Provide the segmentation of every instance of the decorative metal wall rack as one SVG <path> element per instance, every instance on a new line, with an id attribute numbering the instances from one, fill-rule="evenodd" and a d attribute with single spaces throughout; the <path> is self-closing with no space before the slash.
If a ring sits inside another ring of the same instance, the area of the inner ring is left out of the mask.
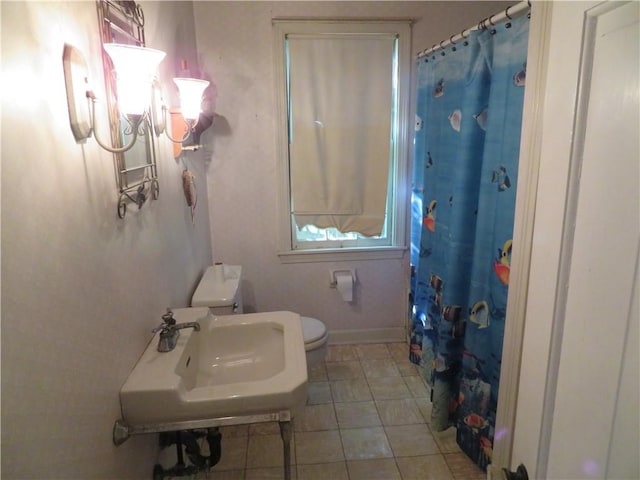
<path id="1" fill-rule="evenodd" d="M 140 139 L 133 148 L 125 153 L 114 153 L 116 180 L 119 193 L 117 211 L 119 218 L 125 218 L 128 203 L 136 204 L 140 210 L 148 198 L 155 200 L 159 197 L 159 185 L 157 173 L 155 142 L 153 136 L 154 128 L 158 128 L 162 118 L 154 111 L 146 121 L 141 122 L 138 133 Z M 144 15 L 141 6 L 134 1 L 110 0 L 97 0 L 97 6 L 101 39 L 102 43 L 117 43 L 145 47 L 144 24 Z M 113 66 L 109 56 L 103 51 L 103 63 L 105 75 L 105 88 L 112 144 L 116 147 L 124 146 L 124 136 L 131 133 L 131 125 L 121 116 L 117 106 L 117 89 Z M 156 97 L 161 96 L 158 82 L 152 94 Z"/>

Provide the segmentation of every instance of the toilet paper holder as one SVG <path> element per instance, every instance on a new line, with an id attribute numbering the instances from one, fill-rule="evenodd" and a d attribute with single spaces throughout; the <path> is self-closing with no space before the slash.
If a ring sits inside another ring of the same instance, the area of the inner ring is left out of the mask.
<path id="1" fill-rule="evenodd" d="M 334 270 L 330 270 L 330 282 L 329 284 L 331 288 L 337 288 L 337 274 L 349 274 L 351 277 L 354 284 L 356 283 L 356 273 L 355 269 L 338 269 Z"/>

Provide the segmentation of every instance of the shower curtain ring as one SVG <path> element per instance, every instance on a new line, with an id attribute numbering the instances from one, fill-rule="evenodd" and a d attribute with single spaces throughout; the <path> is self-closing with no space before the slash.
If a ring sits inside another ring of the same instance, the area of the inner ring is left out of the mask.
<path id="1" fill-rule="evenodd" d="M 509 15 L 508 10 L 513 6 L 510 6 L 505 9 L 505 17 L 506 15 L 507 19 L 512 20 L 512 17 Z"/>
<path id="2" fill-rule="evenodd" d="M 492 20 L 492 16 L 488 17 L 489 26 L 494 27 L 495 25 Z M 495 35 L 497 32 L 495 28 L 491 28 L 490 33 L 491 35 Z M 488 30 L 488 27 L 487 28 Z"/>

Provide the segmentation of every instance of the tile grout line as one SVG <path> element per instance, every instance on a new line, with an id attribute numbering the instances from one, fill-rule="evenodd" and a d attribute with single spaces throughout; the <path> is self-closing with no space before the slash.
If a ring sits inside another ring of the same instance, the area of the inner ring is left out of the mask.
<path id="1" fill-rule="evenodd" d="M 358 366 L 367 387 L 369 395 L 380 420 L 380 426 L 393 455 L 392 457 L 381 457 L 378 459 L 387 458 L 385 459 L 393 458 L 394 464 L 397 471 L 401 478 L 406 480 L 400 468 L 399 458 L 404 458 L 432 456 L 439 456 L 442 460 L 447 471 L 452 479 L 461 478 L 455 476 L 450 464 L 453 459 L 452 455 L 463 452 L 443 452 L 441 445 L 441 441 L 436 440 L 436 436 L 434 435 L 428 422 L 416 401 L 416 394 L 409 386 L 405 377 L 414 376 L 418 376 L 428 392 L 429 388 L 430 389 L 418 371 L 416 375 L 403 375 L 402 372 L 407 372 L 406 368 L 400 369 L 399 362 L 394 356 L 388 345 L 383 344 L 386 348 L 386 352 L 389 356 L 391 361 L 398 371 L 400 377 L 410 396 L 408 399 L 412 400 L 420 414 L 421 422 L 414 425 L 424 425 L 429 433 L 433 438 L 436 444 L 437 453 L 418 455 L 411 455 L 404 457 L 398 457 L 393 450 L 387 434 L 387 429 L 388 425 L 384 425 L 378 404 L 373 392 L 370 382 L 370 378 L 379 378 L 368 376 L 362 364 L 363 359 L 356 345 L 349 345 L 351 348 L 351 358 L 354 352 L 358 362 Z M 315 379 L 308 383 L 321 382 L 327 382 L 327 384 L 330 402 L 305 404 L 305 407 L 326 404 L 330 404 L 340 442 L 340 446 L 343 458 L 342 462 L 321 462 L 316 465 L 321 465 L 331 463 L 343 463 L 347 479 L 351 480 L 354 473 L 350 470 L 342 436 L 342 432 L 348 427 L 342 427 L 339 422 L 336 407 L 336 403 L 358 403 L 354 401 L 337 402 L 334 393 L 333 382 L 344 380 L 349 381 L 358 380 L 353 378 L 331 380 L 329 377 L 329 371 L 326 364 L 331 362 L 324 361 L 322 365 L 324 376 L 322 379 Z M 243 470 L 238 472 L 243 479 L 248 478 L 249 462 L 249 446 L 251 437 L 257 436 L 257 432 L 251 433 L 251 428 L 248 428 L 245 442 L 246 452 L 244 459 L 244 466 Z M 295 461 L 292 465 L 295 469 L 295 475 L 294 479 L 300 480 L 299 462 L 296 454 Z M 293 447 L 296 451 L 295 438 L 295 432 L 293 432 L 292 439 Z M 344 362 L 353 360 L 336 360 L 332 358 L 332 362 Z M 365 426 L 363 427 L 351 427 L 354 428 L 374 428 Z M 339 358 L 350 355 L 340 354 Z M 259 469 L 267 467 L 255 467 Z M 479 469 L 479 476 L 482 472 Z M 331 431 L 330 427 L 329 429 L 325 431 Z M 199 476 L 195 478 L 204 478 Z"/>

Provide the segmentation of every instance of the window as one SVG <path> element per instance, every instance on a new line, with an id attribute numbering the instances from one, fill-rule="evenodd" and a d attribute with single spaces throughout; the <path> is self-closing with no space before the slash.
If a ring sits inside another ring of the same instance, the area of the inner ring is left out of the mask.
<path id="1" fill-rule="evenodd" d="M 280 197 L 280 254 L 283 261 L 331 260 L 347 252 L 352 259 L 359 252 L 365 258 L 403 255 L 405 241 L 406 217 L 409 90 L 410 64 L 410 23 L 377 21 L 274 21 L 274 37 L 277 93 L 279 102 L 279 150 L 281 174 Z"/>

